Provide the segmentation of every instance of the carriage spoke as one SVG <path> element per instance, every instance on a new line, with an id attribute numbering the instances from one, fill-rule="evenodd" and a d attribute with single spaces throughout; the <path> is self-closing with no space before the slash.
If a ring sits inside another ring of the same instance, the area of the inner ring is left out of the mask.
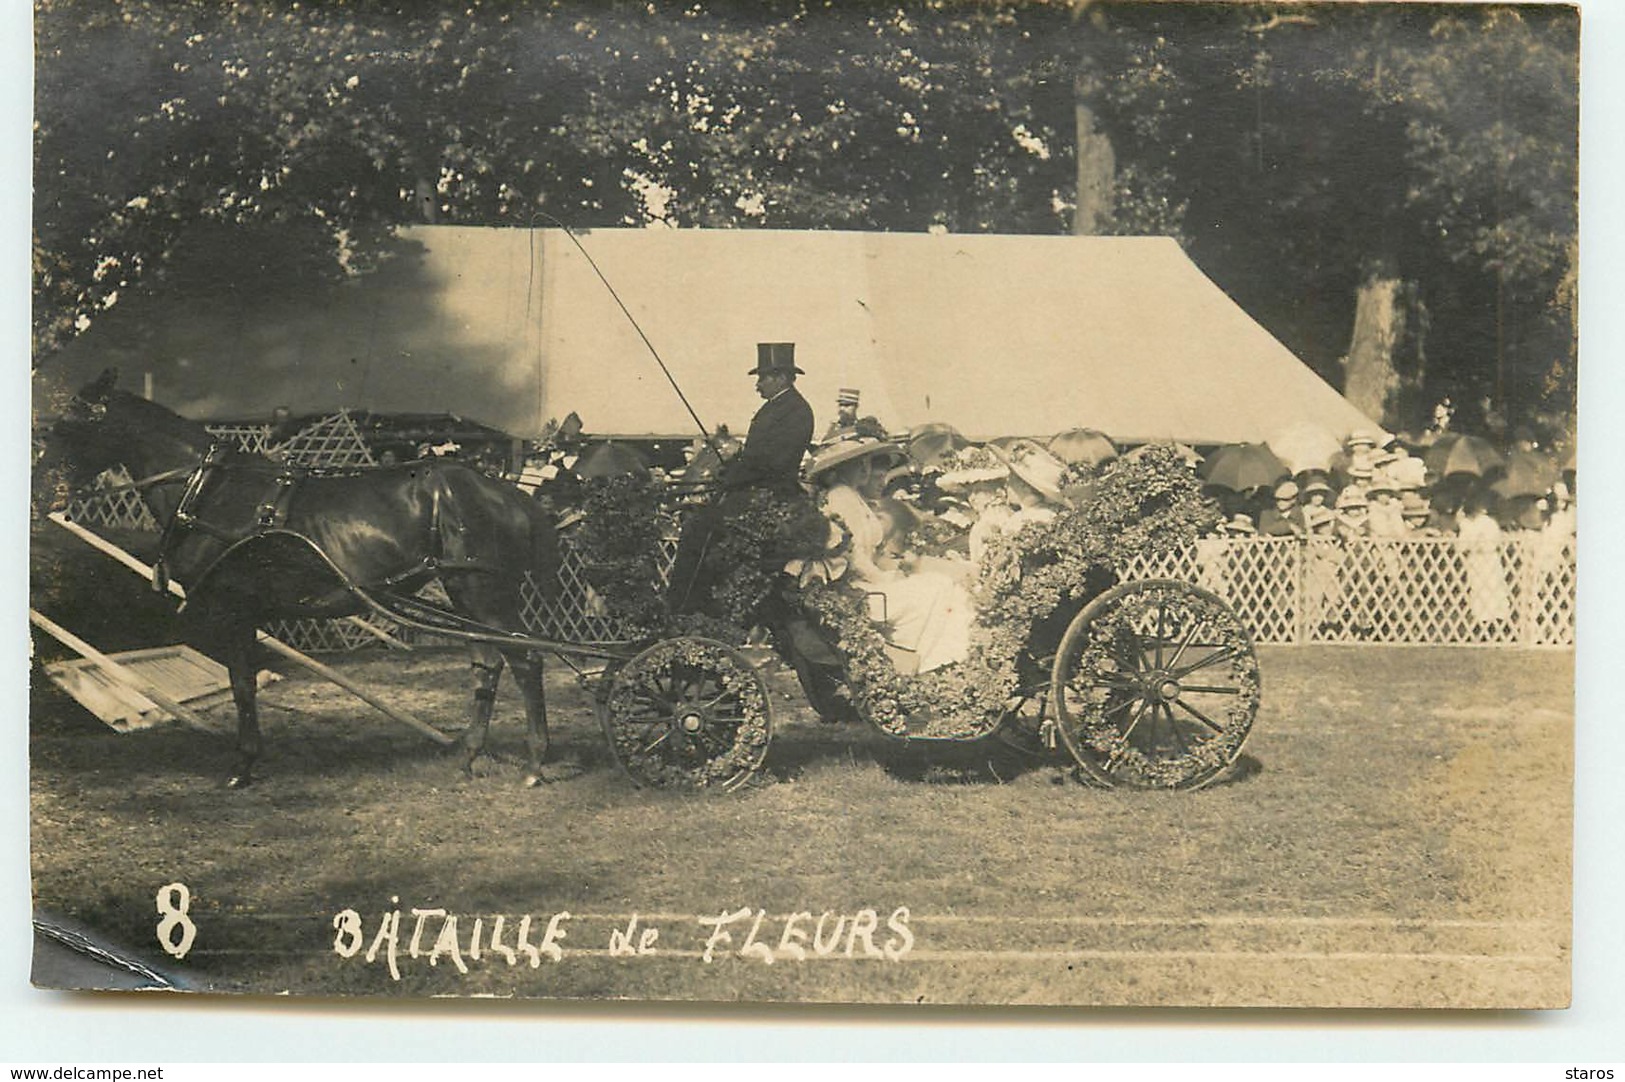
<path id="1" fill-rule="evenodd" d="M 671 729 L 667 728 L 641 749 L 641 754 L 647 754 L 653 751 L 663 743 L 669 739 L 672 733 Z"/>
<path id="2" fill-rule="evenodd" d="M 1148 704 L 1142 699 L 1140 700 L 1135 700 L 1140 709 L 1136 712 L 1133 718 L 1127 727 L 1122 733 L 1122 738 L 1126 745 L 1128 739 L 1133 733 L 1145 715 L 1145 708 Z"/>
<path id="3" fill-rule="evenodd" d="M 1159 669 L 1163 667 L 1163 653 L 1166 607 L 1163 603 L 1158 603 L 1155 644 L 1155 667 Z"/>
<path id="4" fill-rule="evenodd" d="M 1168 668 L 1172 670 L 1177 668 L 1185 653 L 1192 643 L 1201 626 L 1201 621 L 1194 622 L 1180 645 L 1168 663 Z"/>
<path id="5" fill-rule="evenodd" d="M 1189 755 L 1189 749 L 1180 731 L 1171 707 L 1168 703 L 1162 703 L 1162 709 L 1165 714 L 1170 731 L 1182 757 Z"/>
<path id="6" fill-rule="evenodd" d="M 1118 705 L 1107 710 L 1102 715 L 1102 719 L 1108 718 L 1129 706 L 1134 705 L 1142 700 L 1136 697 L 1126 699 Z"/>
<path id="7" fill-rule="evenodd" d="M 1181 669 L 1171 671 L 1169 675 L 1176 679 L 1180 679 L 1189 674 L 1222 662 L 1235 659 L 1240 656 L 1237 652 L 1229 648 L 1224 648 Z"/>
<path id="8" fill-rule="evenodd" d="M 1181 707 L 1202 723 L 1208 727 L 1216 734 L 1221 734 L 1225 731 L 1223 726 L 1216 723 L 1204 713 L 1181 700 L 1173 700 Z"/>
<path id="9" fill-rule="evenodd" d="M 1241 688 L 1233 686 L 1188 685 L 1181 684 L 1181 692 L 1194 692 L 1227 695 L 1240 695 Z"/>

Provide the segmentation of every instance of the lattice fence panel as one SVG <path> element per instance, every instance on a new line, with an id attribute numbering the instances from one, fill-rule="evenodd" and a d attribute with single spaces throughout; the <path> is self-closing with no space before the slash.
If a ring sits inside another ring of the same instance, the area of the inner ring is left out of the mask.
<path id="1" fill-rule="evenodd" d="M 232 446 L 243 452 L 259 455 L 269 455 L 273 449 L 271 437 L 273 429 L 269 424 L 222 424 L 206 426 L 209 432 L 218 439 L 226 441 Z"/>
<path id="2" fill-rule="evenodd" d="M 367 647 L 383 645 L 379 639 L 354 623 L 344 619 L 298 619 L 272 622 L 263 629 L 270 635 L 306 653 L 337 653 L 350 652 Z M 384 621 L 379 621 L 378 626 L 400 637 L 395 629 Z"/>
<path id="3" fill-rule="evenodd" d="M 90 489 L 76 494 L 69 499 L 66 514 L 72 520 L 86 526 L 151 531 L 156 532 L 159 527 L 137 490 L 128 487 L 133 480 L 123 466 L 116 466 L 98 475 Z"/>
<path id="4" fill-rule="evenodd" d="M 1336 541 L 1245 538 L 1205 540 L 1192 547 L 1134 562 L 1119 572 L 1124 579 L 1174 578 L 1208 588 L 1233 607 L 1261 644 L 1328 643 L 1537 646 L 1573 645 L 1576 598 L 1575 550 L 1572 542 L 1556 545 L 1542 538 L 1510 540 L 1480 553 L 1464 551 L 1452 539 Z M 565 543 L 558 602 L 548 606 L 530 581 L 522 591 L 522 618 L 533 634 L 569 642 L 594 643 L 621 641 L 628 637 L 589 587 L 580 553 Z M 353 627 L 330 640 L 336 645 L 301 648 L 354 649 L 377 641 Z M 677 542 L 664 544 L 660 569 L 663 587 L 668 581 Z"/>
<path id="5" fill-rule="evenodd" d="M 623 641 L 631 635 L 607 610 L 602 600 L 592 588 L 588 580 L 582 554 L 566 539 L 561 547 L 562 559 L 558 576 L 561 589 L 555 602 L 549 604 L 529 575 L 521 593 L 521 619 L 535 635 L 572 642 L 597 643 Z M 673 537 L 662 541 L 657 567 L 661 590 L 668 587 L 678 541 Z"/>
<path id="6" fill-rule="evenodd" d="M 1243 623 L 1251 629 L 1257 642 L 1288 643 L 1297 641 L 1300 574 L 1304 558 L 1301 544 L 1290 539 L 1262 539 L 1240 542 L 1216 538 L 1199 541 L 1193 546 L 1150 558 L 1138 557 L 1119 572 L 1121 579 L 1171 578 L 1195 584 L 1214 593 L 1235 609 Z"/>
<path id="7" fill-rule="evenodd" d="M 1577 599 L 1576 550 L 1572 539 L 1562 545 L 1550 544 L 1534 546 L 1529 558 L 1532 606 L 1532 627 L 1528 628 L 1530 641 L 1540 645 L 1573 645 L 1575 640 L 1576 603 Z"/>
<path id="8" fill-rule="evenodd" d="M 376 465 L 376 461 L 347 411 L 342 411 L 307 426 L 273 450 L 291 464 L 316 468 L 341 469 Z"/>

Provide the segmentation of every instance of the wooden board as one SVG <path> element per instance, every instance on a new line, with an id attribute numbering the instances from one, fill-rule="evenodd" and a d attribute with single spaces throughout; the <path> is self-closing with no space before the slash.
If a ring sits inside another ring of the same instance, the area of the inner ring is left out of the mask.
<path id="1" fill-rule="evenodd" d="M 229 696 L 229 677 L 225 667 L 188 646 L 178 644 L 108 655 L 174 701 L 208 707 Z M 171 715 L 140 694 L 115 681 L 91 661 L 79 659 L 46 664 L 45 671 L 54 683 L 119 733 L 145 729 L 171 719 Z M 279 677 L 263 670 L 257 678 L 261 686 Z"/>

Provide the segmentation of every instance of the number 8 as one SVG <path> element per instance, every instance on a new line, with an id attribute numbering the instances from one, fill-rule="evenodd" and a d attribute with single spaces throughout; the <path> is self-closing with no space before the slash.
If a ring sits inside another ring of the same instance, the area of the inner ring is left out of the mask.
<path id="1" fill-rule="evenodd" d="M 160 888 L 156 897 L 157 912 L 164 918 L 157 925 L 157 938 L 165 952 L 178 959 L 185 958 L 196 936 L 196 927 L 187 915 L 190 903 L 190 891 L 184 883 L 176 882 Z M 179 931 L 178 942 L 174 934 L 178 927 Z"/>

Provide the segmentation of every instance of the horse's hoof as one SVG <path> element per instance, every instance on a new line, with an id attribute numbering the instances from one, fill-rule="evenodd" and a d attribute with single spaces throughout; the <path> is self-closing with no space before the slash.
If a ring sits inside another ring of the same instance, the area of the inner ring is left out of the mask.
<path id="1" fill-rule="evenodd" d="M 586 772 L 586 768 L 578 761 L 573 759 L 566 759 L 529 770 L 524 779 L 524 784 L 529 787 L 566 781 L 579 777 Z"/>

